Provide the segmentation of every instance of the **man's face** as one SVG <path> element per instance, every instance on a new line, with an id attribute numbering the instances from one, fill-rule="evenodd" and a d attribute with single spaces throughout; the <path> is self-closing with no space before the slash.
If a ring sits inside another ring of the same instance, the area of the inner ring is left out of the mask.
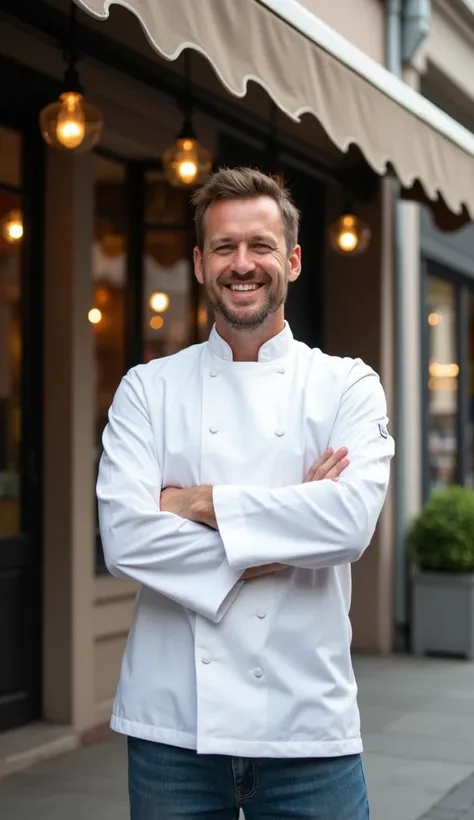
<path id="1" fill-rule="evenodd" d="M 283 220 L 277 203 L 269 196 L 250 199 L 222 200 L 214 202 L 206 212 L 204 246 L 202 253 L 197 247 L 194 256 L 196 278 L 205 286 L 209 300 L 215 311 L 233 329 L 251 330 L 260 327 L 270 316 L 282 308 L 287 296 L 288 283 L 298 278 L 301 267 L 299 247 L 287 250 Z"/>

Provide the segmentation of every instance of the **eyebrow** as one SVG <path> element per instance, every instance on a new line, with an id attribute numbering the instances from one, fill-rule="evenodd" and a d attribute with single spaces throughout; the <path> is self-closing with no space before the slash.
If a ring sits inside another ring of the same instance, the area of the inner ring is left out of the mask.
<path id="1" fill-rule="evenodd" d="M 277 244 L 275 237 L 269 234 L 256 234 L 251 236 L 249 240 L 251 242 L 260 241 L 271 244 Z M 235 242 L 235 238 L 230 237 L 226 236 L 221 236 L 223 237 L 218 237 L 211 241 L 209 247 L 212 248 L 218 247 L 219 245 L 231 243 L 231 244 Z"/>

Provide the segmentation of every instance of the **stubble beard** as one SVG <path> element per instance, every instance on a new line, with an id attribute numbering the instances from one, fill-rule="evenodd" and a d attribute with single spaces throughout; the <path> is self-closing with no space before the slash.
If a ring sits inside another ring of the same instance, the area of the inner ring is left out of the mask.
<path id="1" fill-rule="evenodd" d="M 215 312 L 221 316 L 228 326 L 235 330 L 255 330 L 262 326 L 272 314 L 276 313 L 282 305 L 286 302 L 288 290 L 288 281 L 287 276 L 272 283 L 268 289 L 263 305 L 252 313 L 240 313 L 229 308 L 221 298 L 218 291 L 219 285 L 214 289 L 212 286 L 205 282 L 206 291 L 209 301 Z"/>

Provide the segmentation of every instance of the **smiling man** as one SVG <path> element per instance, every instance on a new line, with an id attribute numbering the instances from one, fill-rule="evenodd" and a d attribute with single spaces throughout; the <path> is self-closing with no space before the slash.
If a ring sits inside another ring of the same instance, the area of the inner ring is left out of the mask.
<path id="1" fill-rule="evenodd" d="M 194 255 L 195 273 L 215 311 L 215 323 L 208 342 L 132 369 L 123 379 L 110 410 L 97 486 L 101 532 L 107 565 L 113 574 L 138 580 L 140 588 L 112 717 L 112 728 L 128 736 L 131 820 L 236 820 L 242 806 L 247 820 L 368 820 L 369 807 L 362 765 L 357 692 L 350 657 L 351 566 L 370 543 L 386 494 L 394 442 L 387 431 L 386 399 L 377 374 L 358 359 L 330 357 L 295 340 L 283 316 L 287 290 L 301 273 L 301 250 L 298 244 L 298 214 L 287 191 L 273 179 L 251 168 L 218 170 L 195 194 L 197 243 Z"/>

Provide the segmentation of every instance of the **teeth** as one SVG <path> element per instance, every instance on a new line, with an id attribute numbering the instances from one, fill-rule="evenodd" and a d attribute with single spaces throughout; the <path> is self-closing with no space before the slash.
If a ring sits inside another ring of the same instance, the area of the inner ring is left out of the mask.
<path id="1" fill-rule="evenodd" d="M 231 284 L 230 286 L 231 290 L 236 291 L 250 291 L 258 289 L 259 285 L 257 284 Z"/>

